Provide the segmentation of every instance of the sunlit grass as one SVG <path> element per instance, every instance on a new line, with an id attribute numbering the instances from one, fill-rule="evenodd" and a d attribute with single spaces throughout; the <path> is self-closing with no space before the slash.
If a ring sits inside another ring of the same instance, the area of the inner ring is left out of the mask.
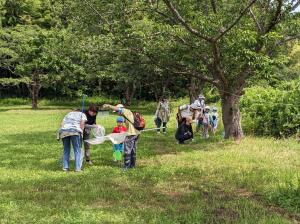
<path id="1" fill-rule="evenodd" d="M 177 145 L 174 138 L 175 121 L 172 117 L 167 135 L 158 135 L 153 132 L 143 133 L 139 139 L 137 168 L 125 173 L 112 162 L 112 146 L 108 143 L 92 147 L 93 166 L 86 166 L 83 173 L 62 173 L 61 164 L 62 143 L 55 140 L 55 133 L 63 116 L 68 112 L 67 107 L 46 106 L 40 110 L 34 111 L 25 106 L 1 106 L 0 111 L 1 126 L 0 133 L 1 152 L 0 157 L 0 223 L 290 223 L 294 219 L 299 221 L 300 205 L 299 181 L 300 173 L 300 145 L 294 140 L 278 140 L 262 138 L 248 137 L 239 144 L 222 140 L 221 132 L 207 140 L 202 140 L 198 134 L 193 142 L 183 145 Z M 153 127 L 153 115 L 154 105 L 141 104 L 139 108 L 146 116 L 148 128 Z M 116 116 L 110 112 L 110 116 L 99 118 L 98 122 L 106 128 L 106 132 L 110 133 L 115 123 Z"/>

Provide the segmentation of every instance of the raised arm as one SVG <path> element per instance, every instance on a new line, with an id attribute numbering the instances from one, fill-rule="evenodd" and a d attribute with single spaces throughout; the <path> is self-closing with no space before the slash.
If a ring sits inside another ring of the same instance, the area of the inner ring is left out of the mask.
<path id="1" fill-rule="evenodd" d="M 108 108 L 114 111 L 118 111 L 120 109 L 117 107 L 109 104 L 105 104 L 104 103 L 103 108 Z"/>

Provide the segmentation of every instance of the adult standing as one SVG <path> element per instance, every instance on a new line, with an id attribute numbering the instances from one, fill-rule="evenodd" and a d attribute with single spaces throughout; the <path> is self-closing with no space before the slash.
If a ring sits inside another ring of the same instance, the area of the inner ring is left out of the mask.
<path id="1" fill-rule="evenodd" d="M 89 110 L 84 111 L 85 114 L 87 118 L 86 126 L 83 133 L 84 146 L 84 150 L 86 163 L 92 165 L 90 149 L 90 144 L 84 141 L 90 139 L 90 136 L 92 128 L 91 126 L 96 125 L 96 118 L 98 113 L 98 109 L 95 105 L 91 104 L 88 109 Z"/>
<path id="2" fill-rule="evenodd" d="M 76 111 L 69 112 L 64 118 L 61 124 L 61 128 L 59 132 L 59 136 L 61 140 L 62 138 L 64 148 L 63 159 L 63 170 L 65 171 L 69 171 L 69 163 L 70 157 L 71 143 L 72 145 L 74 150 L 75 166 L 75 172 L 77 172 L 81 171 L 82 162 L 81 157 L 81 137 L 83 133 L 84 126 L 87 119 L 86 115 L 78 110 L 74 110 Z"/>
<path id="3" fill-rule="evenodd" d="M 170 118 L 170 111 L 169 102 L 166 97 L 162 97 L 159 101 L 159 103 L 158 103 L 155 115 L 155 123 L 158 129 L 157 128 L 157 133 L 160 133 L 161 124 L 163 127 L 163 133 L 165 134 L 166 132 L 167 124 Z"/>
<path id="4" fill-rule="evenodd" d="M 137 143 L 140 133 L 134 126 L 134 115 L 132 111 L 128 109 L 127 109 L 121 104 L 119 104 L 115 106 L 107 104 L 103 104 L 103 108 L 108 108 L 112 110 L 125 118 L 125 122 L 127 129 L 127 137 L 125 138 L 124 145 L 124 167 L 125 169 L 134 168 L 136 164 L 136 159 Z"/>
<path id="5" fill-rule="evenodd" d="M 201 93 L 198 97 L 198 99 L 194 101 L 194 103 L 199 109 L 197 111 L 195 118 L 197 121 L 197 125 L 196 130 L 197 132 L 200 131 L 201 127 L 202 129 L 204 125 L 203 124 L 205 105 L 205 98 Z"/>

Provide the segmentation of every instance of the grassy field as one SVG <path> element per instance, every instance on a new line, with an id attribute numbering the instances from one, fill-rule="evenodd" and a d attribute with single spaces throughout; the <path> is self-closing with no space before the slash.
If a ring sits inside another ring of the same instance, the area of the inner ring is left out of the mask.
<path id="1" fill-rule="evenodd" d="M 169 223 L 300 223 L 300 144 L 293 140 L 278 140 L 250 137 L 245 138 L 240 144 L 222 140 L 221 133 L 207 140 L 202 140 L 198 134 L 193 142 L 183 145 L 177 145 L 174 139 L 175 123 L 174 118 L 169 125 L 169 133 L 165 135 L 158 135 L 152 132 L 144 133 L 140 138 L 138 149 L 137 168 L 124 173 L 112 162 L 112 146 L 108 143 L 91 148 L 94 166 L 85 166 L 82 173 L 63 173 L 61 165 L 62 143 L 55 140 L 55 133 L 61 120 L 68 110 L 62 107 L 48 106 L 36 111 L 31 111 L 28 106 L 12 106 L 0 106 L 0 118 L 1 122 L 0 137 L 1 152 L 0 157 L 0 223 Z M 115 115 L 99 119 L 98 123 L 104 125 L 108 133 L 115 124 Z M 148 109 L 142 108 L 148 121 L 148 127 L 153 126 L 152 118 L 153 114 L 147 114 Z"/>

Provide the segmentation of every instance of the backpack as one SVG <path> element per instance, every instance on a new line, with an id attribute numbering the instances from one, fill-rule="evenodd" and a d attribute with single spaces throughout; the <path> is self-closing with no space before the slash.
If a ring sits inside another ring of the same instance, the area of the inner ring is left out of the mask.
<path id="1" fill-rule="evenodd" d="M 133 124 L 127 117 L 124 117 L 125 119 L 133 125 L 136 130 L 140 131 L 145 129 L 145 120 L 143 116 L 138 112 L 133 112 L 134 120 Z"/>

